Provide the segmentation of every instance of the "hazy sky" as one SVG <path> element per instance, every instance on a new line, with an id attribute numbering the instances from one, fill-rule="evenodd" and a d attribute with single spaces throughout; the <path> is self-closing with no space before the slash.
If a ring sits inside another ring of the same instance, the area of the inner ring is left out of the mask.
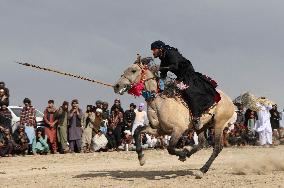
<path id="1" fill-rule="evenodd" d="M 23 98 L 28 97 L 32 99 L 34 105 L 41 110 L 45 107 L 48 99 L 55 99 L 57 106 L 64 100 L 79 99 L 82 107 L 88 104 L 94 104 L 97 99 L 106 100 L 112 104 L 115 98 L 121 98 L 124 108 L 131 102 L 138 103 L 144 99 L 136 99 L 130 95 L 120 96 L 114 94 L 112 89 L 79 80 L 59 76 L 49 73 L 34 71 L 18 65 L 12 61 L 20 60 L 43 66 L 52 67 L 57 69 L 82 75 L 107 82 L 114 83 L 125 69 L 135 60 L 137 53 L 147 56 L 151 56 L 150 45 L 154 40 L 161 40 L 179 49 L 193 64 L 196 70 L 214 78 L 219 82 L 219 87 L 233 98 L 246 91 L 250 91 L 258 96 L 267 96 L 283 107 L 284 103 L 283 74 L 284 66 L 283 62 L 284 50 L 284 0 L 277 0 L 206 0 L 179 0 L 175 1 L 161 0 L 145 0 L 141 1 L 129 0 L 83 0 L 79 1 L 71 0 L 20 0 L 0 0 L 0 81 L 5 81 L 10 90 L 11 96 L 10 100 L 13 105 L 22 104 Z"/>

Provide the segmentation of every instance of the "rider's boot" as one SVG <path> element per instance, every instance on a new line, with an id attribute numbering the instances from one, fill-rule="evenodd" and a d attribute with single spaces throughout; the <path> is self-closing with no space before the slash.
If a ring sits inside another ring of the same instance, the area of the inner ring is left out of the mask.
<path id="1" fill-rule="evenodd" d="M 201 127 L 201 122 L 200 117 L 193 117 L 193 125 L 195 130 L 199 130 Z"/>

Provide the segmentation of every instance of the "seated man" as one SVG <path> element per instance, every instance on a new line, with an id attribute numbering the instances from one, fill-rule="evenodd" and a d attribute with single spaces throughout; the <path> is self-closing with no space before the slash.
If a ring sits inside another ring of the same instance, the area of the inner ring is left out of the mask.
<path id="1" fill-rule="evenodd" d="M 129 130 L 125 130 L 124 133 L 124 137 L 123 137 L 121 145 L 119 147 L 120 150 L 126 150 L 124 151 L 134 150 L 133 138 L 131 134 L 131 131 Z"/>
<path id="2" fill-rule="evenodd" d="M 149 148 L 155 148 L 158 141 L 153 135 L 146 134 L 147 141 L 148 147 Z"/>
<path id="3" fill-rule="evenodd" d="M 157 142 L 155 148 L 156 149 L 165 149 L 166 147 L 165 141 L 165 137 L 163 136 L 158 136 L 157 138 L 156 136 Z"/>
<path id="4" fill-rule="evenodd" d="M 161 41 L 156 41 L 151 44 L 151 48 L 154 58 L 158 58 L 161 60 L 160 67 L 160 75 L 163 80 L 167 77 L 167 72 L 170 71 L 176 75 L 176 80 L 181 91 L 183 98 L 189 107 L 191 111 L 193 117 L 195 129 L 199 129 L 200 125 L 200 118 L 203 112 L 209 109 L 214 103 L 218 103 L 221 99 L 220 94 L 216 91 L 217 83 L 213 80 L 195 71 L 190 61 L 183 57 L 181 53 L 177 49 L 167 45 Z"/>
<path id="5" fill-rule="evenodd" d="M 33 140 L 32 145 L 32 150 L 34 155 L 41 154 L 48 154 L 50 150 L 49 151 L 49 146 L 47 142 L 47 137 L 44 133 L 44 129 L 40 127 L 36 129 L 36 136 Z"/>
<path id="6" fill-rule="evenodd" d="M 27 134 L 26 134 L 24 129 L 26 128 L 22 125 L 19 125 L 17 129 L 15 131 L 13 135 L 13 138 L 15 143 L 14 150 L 15 150 L 14 153 L 17 154 L 25 155 L 27 150 L 28 150 L 29 139 L 28 138 Z"/>
<path id="7" fill-rule="evenodd" d="M 117 144 L 116 143 L 115 137 L 113 133 L 113 129 L 112 128 L 108 128 L 107 131 L 106 137 L 108 141 L 107 145 L 107 149 L 110 151 L 113 151 L 116 147 Z"/>
<path id="8" fill-rule="evenodd" d="M 101 131 L 102 130 L 96 130 L 96 133 L 92 140 L 93 142 L 93 150 L 96 151 L 103 151 L 107 150 L 108 139 L 106 137 Z"/>
<path id="9" fill-rule="evenodd" d="M 13 140 L 9 129 L 6 129 L 1 126 L 0 141 L 0 156 L 3 157 L 11 157 L 13 152 L 13 146 L 14 148 L 13 141 Z"/>
<path id="10" fill-rule="evenodd" d="M 184 134 L 179 140 L 177 146 L 177 148 L 182 148 L 186 146 L 191 146 L 195 145 L 194 136 L 194 131 L 192 129 L 188 129 L 190 130 L 187 130 Z"/>
<path id="11" fill-rule="evenodd" d="M 230 128 L 226 127 L 225 128 L 223 131 L 223 146 L 225 147 L 229 147 L 230 145 L 228 140 L 229 136 L 229 129 Z"/>

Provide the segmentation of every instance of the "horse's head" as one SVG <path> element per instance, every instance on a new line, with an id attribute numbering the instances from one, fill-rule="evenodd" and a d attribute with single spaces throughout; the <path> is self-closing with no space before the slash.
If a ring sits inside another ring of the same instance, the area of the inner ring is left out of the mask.
<path id="1" fill-rule="evenodd" d="M 154 59 L 148 57 L 146 58 L 141 58 L 138 54 L 137 60 L 129 67 L 125 70 L 121 76 L 121 78 L 115 83 L 113 87 L 115 93 L 124 94 L 124 92 L 129 90 L 133 85 L 140 83 L 143 83 L 140 81 L 145 81 L 147 78 L 148 74 L 145 72 L 149 70 L 148 68 L 148 64 Z"/>

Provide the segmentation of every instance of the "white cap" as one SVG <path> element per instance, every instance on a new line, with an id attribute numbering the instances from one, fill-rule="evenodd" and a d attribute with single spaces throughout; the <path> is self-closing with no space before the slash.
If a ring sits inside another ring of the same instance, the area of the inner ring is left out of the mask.
<path id="1" fill-rule="evenodd" d="M 98 108 L 97 107 L 96 112 L 102 113 L 104 111 L 102 109 Z"/>
<path id="2" fill-rule="evenodd" d="M 130 135 L 131 135 L 131 134 L 130 130 L 125 130 L 124 133 Z"/>

